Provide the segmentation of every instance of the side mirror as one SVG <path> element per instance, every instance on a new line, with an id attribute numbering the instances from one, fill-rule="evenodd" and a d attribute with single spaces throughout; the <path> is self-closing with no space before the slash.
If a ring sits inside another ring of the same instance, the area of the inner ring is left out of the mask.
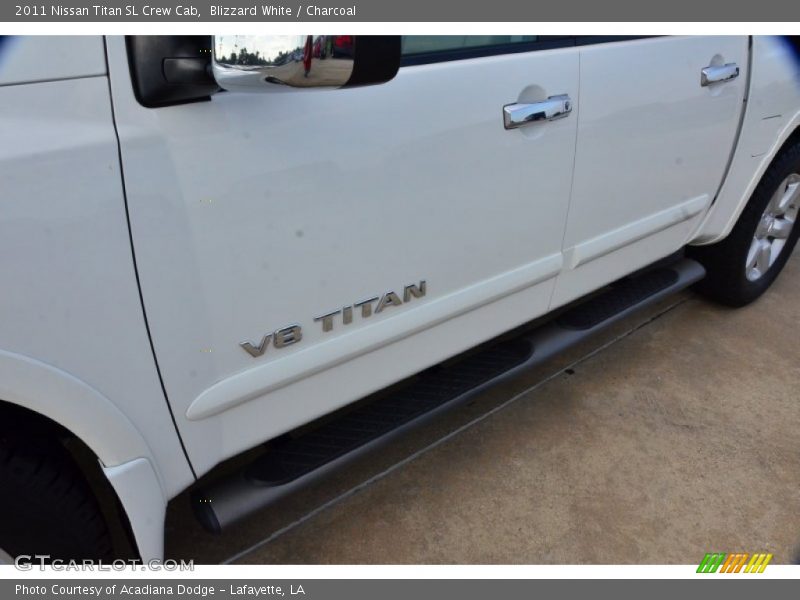
<path id="1" fill-rule="evenodd" d="M 213 47 L 212 72 L 217 84 L 227 91 L 278 91 L 290 89 L 331 88 L 351 87 L 383 83 L 392 79 L 399 69 L 401 52 L 400 36 L 328 36 L 296 35 L 245 36 L 223 35 L 214 37 Z"/>

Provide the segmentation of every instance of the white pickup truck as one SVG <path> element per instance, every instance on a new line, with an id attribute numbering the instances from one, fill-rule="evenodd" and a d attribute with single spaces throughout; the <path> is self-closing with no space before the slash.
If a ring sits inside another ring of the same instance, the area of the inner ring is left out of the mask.
<path id="1" fill-rule="evenodd" d="M 499 380 L 522 370 L 647 304 L 688 286 L 729 305 L 749 304 L 771 286 L 800 236 L 800 73 L 791 43 L 780 38 L 736 36 L 614 38 L 579 36 L 221 36 L 75 37 L 0 38 L 0 500 L 0 564 L 21 555 L 108 559 L 117 553 L 108 531 L 118 518 L 142 559 L 161 558 L 166 503 L 190 485 L 200 522 L 215 532 Z M 213 477 L 216 464 L 249 450 L 241 469 Z M 102 493 L 117 497 L 117 511 L 103 509 Z"/>

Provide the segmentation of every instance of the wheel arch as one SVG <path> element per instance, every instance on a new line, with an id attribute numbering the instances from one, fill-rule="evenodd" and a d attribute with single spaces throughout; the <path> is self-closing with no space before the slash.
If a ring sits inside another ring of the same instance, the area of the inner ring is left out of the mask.
<path id="1" fill-rule="evenodd" d="M 0 350 L 0 419 L 9 419 L 24 424 L 25 431 L 36 430 L 60 439 L 69 438 L 76 440 L 92 454 L 110 485 L 127 523 L 122 523 L 125 529 L 130 528 L 132 541 L 142 559 L 162 558 L 163 554 L 163 527 L 167 499 L 148 445 L 128 418 L 106 397 L 83 381 L 57 368 L 28 357 Z M 74 461 L 84 476 L 88 475 L 86 462 Z"/>

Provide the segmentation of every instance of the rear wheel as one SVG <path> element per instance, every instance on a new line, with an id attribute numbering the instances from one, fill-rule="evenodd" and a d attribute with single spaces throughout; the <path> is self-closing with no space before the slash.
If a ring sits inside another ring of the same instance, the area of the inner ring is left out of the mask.
<path id="1" fill-rule="evenodd" d="M 709 246 L 689 248 L 688 253 L 704 265 L 707 271 L 707 277 L 696 286 L 699 292 L 714 300 L 732 306 L 743 306 L 755 300 L 765 292 L 777 277 L 788 259 L 800 235 L 800 226 L 796 226 L 800 209 L 800 141 L 786 149 L 771 165 L 760 182 L 730 235 L 719 243 Z"/>

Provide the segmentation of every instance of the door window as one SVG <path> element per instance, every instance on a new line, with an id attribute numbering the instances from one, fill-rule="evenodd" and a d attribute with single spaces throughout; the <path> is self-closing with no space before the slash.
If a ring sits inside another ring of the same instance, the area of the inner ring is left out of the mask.
<path id="1" fill-rule="evenodd" d="M 402 36 L 402 45 L 403 65 L 412 65 L 455 60 L 502 54 L 525 52 L 573 44 L 571 36 L 504 35 L 447 36 L 429 35 L 421 36 Z"/>

